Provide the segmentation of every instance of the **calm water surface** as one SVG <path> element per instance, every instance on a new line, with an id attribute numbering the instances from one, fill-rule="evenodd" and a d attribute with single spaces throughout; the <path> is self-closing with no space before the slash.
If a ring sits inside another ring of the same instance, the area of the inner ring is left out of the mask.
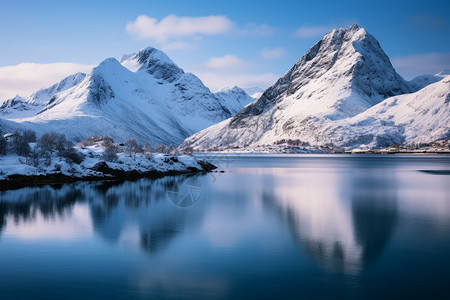
<path id="1" fill-rule="evenodd" d="M 182 176 L 122 183 L 83 183 L 28 188 L 0 193 L 0 299 L 303 299 L 450 299 L 450 156 L 433 156 L 303 155 L 299 156 L 231 155 L 208 155 L 225 172 L 187 177 Z"/>

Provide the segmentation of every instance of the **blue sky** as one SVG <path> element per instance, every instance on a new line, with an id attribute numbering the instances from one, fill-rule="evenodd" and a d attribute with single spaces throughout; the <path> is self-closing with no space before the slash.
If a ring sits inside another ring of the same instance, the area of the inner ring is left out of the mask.
<path id="1" fill-rule="evenodd" d="M 245 87 L 256 85 L 265 88 L 274 80 L 288 70 L 327 30 L 337 27 L 346 27 L 354 23 L 364 27 L 376 37 L 400 74 L 407 79 L 423 73 L 435 73 L 450 66 L 450 1 L 285 1 L 281 0 L 263 1 L 110 1 L 16 1 L 2 1 L 0 13 L 0 99 L 17 92 L 25 95 L 40 85 L 44 86 L 62 76 L 75 70 L 84 71 L 108 57 L 119 58 L 122 54 L 134 52 L 146 46 L 152 46 L 162 49 L 182 68 L 197 75 L 213 90 L 221 86 L 236 84 Z"/>

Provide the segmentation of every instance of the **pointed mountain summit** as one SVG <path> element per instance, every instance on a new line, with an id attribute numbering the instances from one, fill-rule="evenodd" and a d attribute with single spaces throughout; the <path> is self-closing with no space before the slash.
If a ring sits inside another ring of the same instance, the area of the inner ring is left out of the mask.
<path id="1" fill-rule="evenodd" d="M 184 141 L 180 147 L 191 147 L 201 149 L 273 145 L 283 140 L 291 139 L 303 143 L 319 146 L 332 143 L 332 136 L 323 133 L 324 129 L 339 125 L 339 120 L 344 120 L 357 115 L 390 97 L 416 91 L 394 69 L 388 57 L 379 45 L 378 41 L 363 28 L 355 24 L 345 29 L 340 28 L 330 31 L 318 42 L 284 75 L 263 93 L 260 98 L 244 108 L 232 118 L 200 132 Z"/>
<path id="2" fill-rule="evenodd" d="M 332 119 L 348 117 L 359 113 L 388 97 L 411 92 L 411 88 L 393 68 L 388 57 L 381 48 L 377 40 L 364 29 L 355 24 L 345 29 L 340 28 L 330 31 L 318 42 L 283 76 L 263 93 L 259 100 L 239 113 L 232 121 L 232 126 L 236 126 L 247 117 L 263 114 L 279 104 L 283 109 L 288 107 L 294 109 L 296 114 L 300 116 L 321 113 Z"/>
<path id="3" fill-rule="evenodd" d="M 251 102 L 256 100 L 250 96 L 245 90 L 236 86 L 232 87 L 225 87 L 220 89 L 216 92 L 214 94 L 220 99 L 224 106 L 228 108 L 233 116 L 238 112 L 245 106 Z"/>
<path id="4" fill-rule="evenodd" d="M 32 128 L 40 134 L 46 131 L 63 132 L 71 140 L 78 141 L 93 135 L 107 135 L 119 142 L 134 138 L 143 143 L 148 143 L 153 146 L 158 144 L 177 145 L 189 135 L 230 117 L 245 105 L 236 103 L 236 99 L 225 99 L 213 93 L 194 75 L 183 71 L 163 52 L 150 46 L 133 54 L 125 55 L 118 61 L 114 58 L 106 59 L 85 76 L 73 87 L 54 94 L 45 107 L 32 117 L 13 120 L 22 126 Z"/>

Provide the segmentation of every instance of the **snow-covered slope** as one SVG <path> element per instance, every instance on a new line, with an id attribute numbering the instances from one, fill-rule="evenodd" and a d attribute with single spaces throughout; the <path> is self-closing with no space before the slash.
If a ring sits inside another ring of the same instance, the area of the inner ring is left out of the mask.
<path id="1" fill-rule="evenodd" d="M 154 146 L 158 144 L 177 145 L 189 135 L 232 116 L 232 111 L 240 110 L 239 103 L 240 99 L 224 99 L 215 95 L 194 75 L 183 71 L 160 50 L 149 47 L 134 54 L 126 55 L 119 61 L 113 58 L 106 59 L 89 74 L 76 86 L 54 95 L 46 106 L 37 116 L 14 120 L 24 126 L 32 128 L 40 133 L 47 131 L 55 131 L 66 134 L 67 138 L 77 141 L 92 135 L 107 135 L 118 141 L 122 141 L 133 138 Z"/>
<path id="2" fill-rule="evenodd" d="M 86 76 L 86 74 L 78 72 L 65 78 L 59 82 L 47 88 L 41 89 L 34 93 L 30 97 L 26 98 L 28 103 L 34 105 L 41 105 L 45 106 L 55 94 L 64 91 L 73 87 L 80 83 Z"/>
<path id="3" fill-rule="evenodd" d="M 236 86 L 231 87 L 225 87 L 220 89 L 214 94 L 221 102 L 223 106 L 227 107 L 231 114 L 233 116 L 245 106 L 251 102 L 255 100 L 255 99 L 248 95 L 245 90 Z"/>
<path id="4" fill-rule="evenodd" d="M 428 74 L 418 76 L 408 82 L 411 87 L 414 91 L 418 91 L 423 88 L 429 85 L 430 84 L 437 82 L 441 80 L 445 77 L 449 75 L 450 75 L 450 70 L 446 69 L 434 75 Z"/>
<path id="5" fill-rule="evenodd" d="M 429 85 L 417 92 L 393 97 L 387 99 L 377 105 L 354 117 L 332 125 L 324 130 L 322 134 L 329 136 L 335 145 L 350 147 L 365 145 L 371 148 L 378 148 L 393 145 L 424 143 L 450 138 L 450 75 L 438 82 Z"/>
<path id="6" fill-rule="evenodd" d="M 282 139 L 296 139 L 313 144 L 322 144 L 329 143 L 331 137 L 320 135 L 318 128 L 323 128 L 331 123 L 354 116 L 390 97 L 414 91 L 396 72 L 376 39 L 359 26 L 353 25 L 345 29 L 335 29 L 329 32 L 304 55 L 292 68 L 273 85 L 266 90 L 259 99 L 244 108 L 234 117 L 196 134 L 185 141 L 181 147 L 192 146 L 205 149 L 216 147 L 259 145 L 272 144 Z"/>
<path id="7" fill-rule="evenodd" d="M 65 78 L 59 82 L 47 88 L 40 89 L 25 99 L 18 95 L 11 99 L 6 100 L 0 107 L 0 117 L 11 120 L 16 119 L 26 118 L 34 116 L 42 110 L 48 103 L 53 96 L 58 93 L 74 87 L 86 77 L 86 74 L 82 73 L 76 73 Z"/>

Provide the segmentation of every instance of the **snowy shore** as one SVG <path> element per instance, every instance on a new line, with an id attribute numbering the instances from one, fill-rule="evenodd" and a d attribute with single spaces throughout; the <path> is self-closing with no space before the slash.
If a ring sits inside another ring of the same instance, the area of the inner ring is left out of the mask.
<path id="1" fill-rule="evenodd" d="M 0 190 L 7 190 L 35 184 L 58 183 L 80 181 L 119 180 L 135 179 L 145 177 L 155 178 L 170 175 L 185 174 L 203 172 L 208 172 L 216 168 L 211 164 L 188 155 L 175 155 L 156 153 L 149 155 L 142 155 L 138 154 L 130 156 L 124 153 L 118 153 L 118 157 L 117 161 L 113 162 L 106 161 L 102 159 L 102 155 L 103 149 L 95 147 L 83 148 L 76 149 L 83 154 L 84 158 L 83 162 L 79 164 L 73 163 L 69 163 L 64 159 L 55 155 L 53 156 L 48 165 L 40 163 L 35 167 L 27 158 L 12 154 L 0 157 Z"/>

